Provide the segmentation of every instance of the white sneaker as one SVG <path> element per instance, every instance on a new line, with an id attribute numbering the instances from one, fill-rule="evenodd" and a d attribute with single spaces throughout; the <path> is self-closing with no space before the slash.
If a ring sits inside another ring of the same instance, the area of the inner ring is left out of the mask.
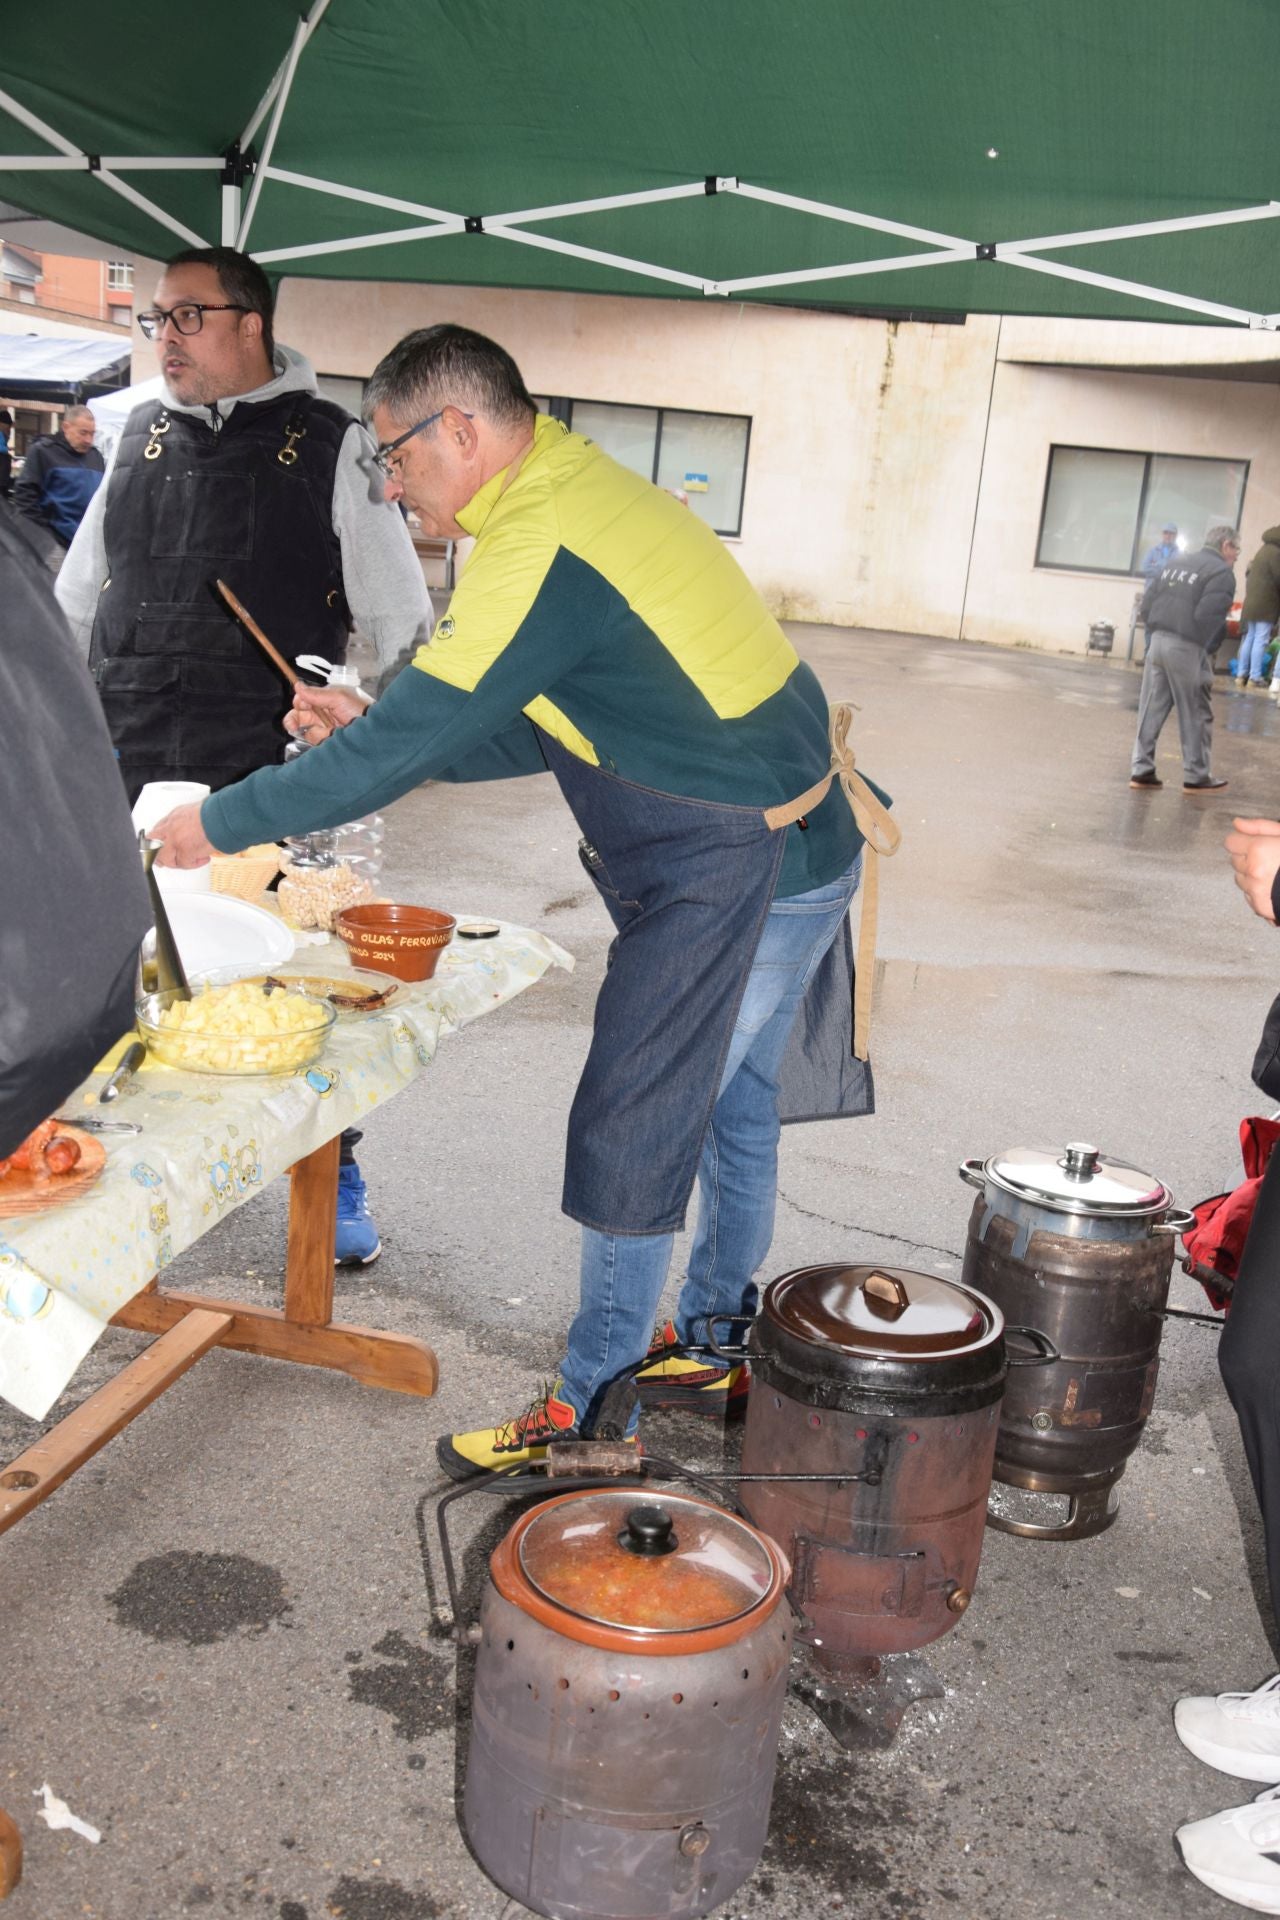
<path id="1" fill-rule="evenodd" d="M 1274 1787 L 1250 1803 L 1178 1828 L 1175 1839 L 1187 1869 L 1207 1887 L 1229 1900 L 1260 1913 L 1280 1915 L 1280 1807 Z"/>
<path id="2" fill-rule="evenodd" d="M 1174 1710 L 1175 1729 L 1184 1746 L 1199 1759 L 1217 1769 L 1240 1778 L 1276 1785 L 1280 1783 L 1280 1673 L 1251 1693 L 1226 1693 L 1215 1696 L 1188 1696 L 1177 1701 Z"/>

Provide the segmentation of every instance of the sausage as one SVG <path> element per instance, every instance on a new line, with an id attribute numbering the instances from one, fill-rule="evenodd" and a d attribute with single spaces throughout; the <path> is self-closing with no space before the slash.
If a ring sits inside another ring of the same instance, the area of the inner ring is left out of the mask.
<path id="1" fill-rule="evenodd" d="M 81 1149 L 79 1143 L 69 1135 L 55 1134 L 44 1150 L 48 1172 L 52 1175 L 68 1174 L 81 1160 Z"/>
<path id="2" fill-rule="evenodd" d="M 9 1158 L 13 1167 L 40 1175 L 45 1171 L 44 1148 L 57 1129 L 53 1120 L 46 1120 L 34 1129 Z"/>
<path id="3" fill-rule="evenodd" d="M 12 1168 L 28 1172 L 40 1179 L 70 1172 L 82 1158 L 80 1144 L 70 1135 L 57 1133 L 56 1121 L 49 1119 L 33 1130 L 8 1159 L 0 1163 L 0 1178 Z"/>

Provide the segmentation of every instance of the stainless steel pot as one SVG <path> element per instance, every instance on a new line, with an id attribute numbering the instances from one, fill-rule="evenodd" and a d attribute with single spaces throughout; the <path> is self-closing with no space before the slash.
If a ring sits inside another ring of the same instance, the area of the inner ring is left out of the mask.
<path id="1" fill-rule="evenodd" d="M 757 1866 L 765 1841 L 791 1647 L 791 1621 L 782 1601 L 789 1570 L 775 1543 L 735 1516 L 697 1498 L 664 1494 L 658 1504 L 634 1486 L 569 1493 L 540 1505 L 517 1522 L 491 1557 L 491 1581 L 482 1604 L 463 1819 L 478 1861 L 499 1887 L 534 1911 L 563 1920 L 636 1920 L 705 1914 L 728 1899 Z"/>
<path id="2" fill-rule="evenodd" d="M 893 1267 L 824 1265 L 785 1274 L 769 1287 L 749 1341 L 753 1379 L 743 1444 L 741 1499 L 752 1520 L 781 1545 L 795 1567 L 790 1596 L 798 1617 L 797 1638 L 809 1646 L 819 1664 L 846 1676 L 882 1656 L 913 1651 L 949 1631 L 967 1607 L 976 1583 L 1006 1364 L 1002 1312 L 973 1288 Z M 752 1482 L 751 1474 L 794 1476 Z"/>
<path id="3" fill-rule="evenodd" d="M 1169 1188 L 1145 1172 L 1107 1158 L 1093 1145 L 1072 1142 L 1062 1150 L 1022 1149 L 959 1165 L 960 1178 L 980 1191 L 970 1217 L 962 1279 L 995 1299 L 1010 1322 L 1034 1331 L 1040 1353 L 1011 1333 L 1010 1357 L 1028 1363 L 1012 1369 L 999 1425 L 994 1470 L 996 1481 L 1031 1492 L 1066 1496 L 1066 1518 L 1044 1522 L 992 1510 L 990 1524 L 1029 1537 L 1072 1540 L 1100 1532 L 1112 1523 L 1118 1509 L 1117 1485 L 1151 1410 L 1176 1235 L 1191 1226 L 1194 1216 L 1175 1207 Z"/>

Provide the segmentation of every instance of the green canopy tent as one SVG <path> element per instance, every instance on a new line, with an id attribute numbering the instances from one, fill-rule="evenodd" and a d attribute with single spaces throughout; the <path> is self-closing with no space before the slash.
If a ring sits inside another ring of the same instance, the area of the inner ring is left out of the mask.
<path id="1" fill-rule="evenodd" d="M 1275 11 L 1269 0 L 1224 0 L 1216 10 L 1173 0 L 810 0 L 790 8 L 745 0 L 318 0 L 303 19 L 288 0 L 228 0 L 184 13 L 148 0 L 113 9 L 96 0 L 62 0 L 53 16 L 36 7 L 7 10 L 0 103 L 0 198 L 129 250 L 162 256 L 185 244 L 238 243 L 276 274 L 530 287 L 929 313 L 995 312 L 1194 321 L 1274 329 L 1280 322 L 1280 170 L 1270 58 Z"/>

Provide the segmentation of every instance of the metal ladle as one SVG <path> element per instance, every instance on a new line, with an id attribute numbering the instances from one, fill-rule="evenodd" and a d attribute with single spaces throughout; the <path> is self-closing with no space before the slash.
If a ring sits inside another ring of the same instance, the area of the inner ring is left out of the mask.
<path id="1" fill-rule="evenodd" d="M 140 955 L 140 985 L 143 991 L 171 992 L 179 999 L 192 999 L 191 992 L 181 957 L 167 914 L 159 886 L 153 871 L 156 856 L 164 842 L 150 839 L 145 831 L 139 831 L 138 842 L 150 894 L 154 925 L 154 984 L 147 980 L 147 939 L 143 943 Z"/>

